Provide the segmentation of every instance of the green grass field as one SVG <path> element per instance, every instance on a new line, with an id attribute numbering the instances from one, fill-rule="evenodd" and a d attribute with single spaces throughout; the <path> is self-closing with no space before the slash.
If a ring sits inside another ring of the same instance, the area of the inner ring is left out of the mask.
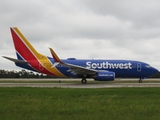
<path id="1" fill-rule="evenodd" d="M 160 120 L 160 88 L 120 88 L 86 89 L 76 89 L 54 88 L 0 88 L 0 119 L 3 120 L 35 120 L 67 120 Z"/>

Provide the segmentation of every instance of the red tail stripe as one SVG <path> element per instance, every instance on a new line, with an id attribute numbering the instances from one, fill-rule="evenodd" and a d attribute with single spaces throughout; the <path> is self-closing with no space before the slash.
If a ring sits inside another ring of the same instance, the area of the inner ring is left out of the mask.
<path id="1" fill-rule="evenodd" d="M 33 54 L 28 48 L 22 41 L 19 37 L 14 31 L 14 29 L 13 31 L 11 27 L 11 31 L 15 47 L 16 51 L 18 51 L 19 54 L 28 62 L 29 62 L 30 65 L 38 71 L 39 71 L 39 61 L 37 59 Z M 40 67 L 43 67 L 43 73 L 52 75 L 54 74 L 50 72 L 42 66 Z M 34 63 L 31 61 L 34 60 Z"/>

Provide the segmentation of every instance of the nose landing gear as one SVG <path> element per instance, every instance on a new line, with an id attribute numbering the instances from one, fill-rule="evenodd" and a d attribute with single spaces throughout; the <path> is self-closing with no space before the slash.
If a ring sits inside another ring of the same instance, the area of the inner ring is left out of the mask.
<path id="1" fill-rule="evenodd" d="M 82 78 L 81 83 L 86 84 L 87 82 L 86 78 Z"/>
<path id="2" fill-rule="evenodd" d="M 140 78 L 138 82 L 141 83 L 142 83 L 142 78 Z"/>

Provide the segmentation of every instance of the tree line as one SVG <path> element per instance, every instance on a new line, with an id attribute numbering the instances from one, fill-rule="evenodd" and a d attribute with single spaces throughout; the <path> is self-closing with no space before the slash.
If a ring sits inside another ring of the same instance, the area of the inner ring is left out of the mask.
<path id="1" fill-rule="evenodd" d="M 0 78 L 54 78 L 54 76 L 53 76 L 42 74 L 37 73 L 23 69 L 19 71 L 9 70 L 0 70 Z"/>

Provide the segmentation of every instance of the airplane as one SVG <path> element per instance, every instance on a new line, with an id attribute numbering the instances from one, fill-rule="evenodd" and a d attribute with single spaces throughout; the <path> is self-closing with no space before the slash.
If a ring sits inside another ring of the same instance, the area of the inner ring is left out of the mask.
<path id="1" fill-rule="evenodd" d="M 85 84 L 86 82 L 87 84 L 87 78 L 92 78 L 96 81 L 114 81 L 116 77 L 117 78 L 138 78 L 139 83 L 142 83 L 142 80 L 150 76 L 159 72 L 157 69 L 144 62 L 132 60 L 103 60 L 83 59 L 70 58 L 66 59 L 60 59 L 51 47 L 50 49 L 49 47 L 52 57 L 46 56 L 37 52 L 34 48 L 19 30 L 17 27 L 12 27 L 10 28 L 14 45 L 16 51 L 17 59 L 5 56 L 2 56 L 5 58 L 12 61 L 19 67 L 37 72 L 54 76 L 64 78 L 81 78 L 81 83 Z"/>

